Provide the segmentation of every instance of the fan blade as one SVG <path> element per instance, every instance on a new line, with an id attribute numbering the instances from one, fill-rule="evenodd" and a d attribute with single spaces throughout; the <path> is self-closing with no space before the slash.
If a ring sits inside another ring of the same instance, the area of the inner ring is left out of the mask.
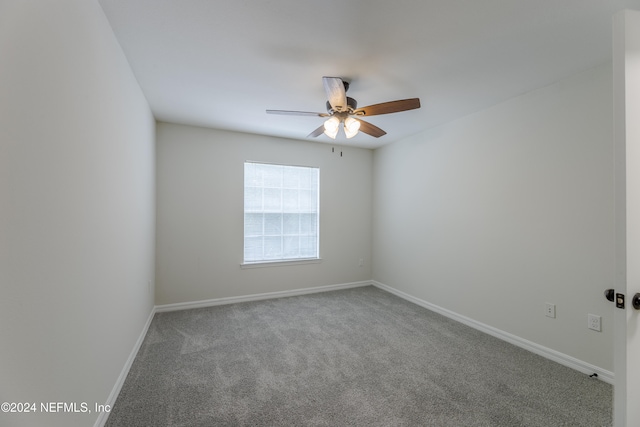
<path id="1" fill-rule="evenodd" d="M 267 115 L 268 114 L 289 115 L 304 116 L 327 117 L 329 116 L 329 114 L 325 113 L 310 112 L 300 111 L 278 110 L 266 110 Z"/>
<path id="2" fill-rule="evenodd" d="M 316 137 L 324 133 L 324 125 L 322 125 L 310 133 L 307 137 Z"/>
<path id="3" fill-rule="evenodd" d="M 376 104 L 360 108 L 354 111 L 354 114 L 360 116 L 369 116 L 386 114 L 410 110 L 420 108 L 420 102 L 419 98 L 412 98 L 410 99 L 398 100 Z"/>
<path id="4" fill-rule="evenodd" d="M 323 83 L 324 87 L 329 103 L 334 111 L 346 111 L 347 107 L 346 90 L 343 82 L 341 78 L 333 77 L 323 77 Z"/>
<path id="5" fill-rule="evenodd" d="M 355 119 L 360 122 L 360 126 L 359 131 L 360 131 L 377 138 L 382 136 L 386 134 L 386 132 L 378 127 L 370 123 L 363 120 Z"/>

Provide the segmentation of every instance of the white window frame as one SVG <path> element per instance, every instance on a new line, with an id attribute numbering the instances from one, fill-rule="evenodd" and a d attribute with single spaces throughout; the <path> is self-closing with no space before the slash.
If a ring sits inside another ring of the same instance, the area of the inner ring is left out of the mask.
<path id="1" fill-rule="evenodd" d="M 318 167 L 280 164 L 251 161 L 244 161 L 243 245 L 242 268 L 289 265 L 320 262 L 320 236 L 319 232 L 320 212 L 320 171 Z M 305 169 L 309 178 L 302 178 L 295 173 L 290 173 L 287 179 L 287 172 L 301 172 L 305 174 Z M 287 244 L 291 252 L 287 253 Z"/>

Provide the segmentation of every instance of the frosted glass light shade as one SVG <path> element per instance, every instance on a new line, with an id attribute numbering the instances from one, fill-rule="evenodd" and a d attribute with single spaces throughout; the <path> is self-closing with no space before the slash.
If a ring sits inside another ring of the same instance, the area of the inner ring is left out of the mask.
<path id="1" fill-rule="evenodd" d="M 355 136 L 357 134 L 360 127 L 360 122 L 352 117 L 348 117 L 345 121 L 344 124 L 344 128 L 345 134 L 347 138 L 351 138 Z"/>
<path id="2" fill-rule="evenodd" d="M 337 117 L 332 117 L 325 121 L 324 126 L 325 129 L 324 132 L 326 135 L 333 139 L 335 139 L 339 129 L 340 121 Z"/>

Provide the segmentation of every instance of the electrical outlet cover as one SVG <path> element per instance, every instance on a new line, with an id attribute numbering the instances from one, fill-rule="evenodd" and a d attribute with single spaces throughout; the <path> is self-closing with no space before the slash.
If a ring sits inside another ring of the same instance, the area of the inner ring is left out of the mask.
<path id="1" fill-rule="evenodd" d="M 592 314 L 588 314 L 588 328 L 595 331 L 601 332 L 601 316 L 596 315 Z"/>
<path id="2" fill-rule="evenodd" d="M 554 318 L 556 317 L 556 309 L 555 304 L 547 303 L 545 303 L 545 314 L 547 317 Z"/>

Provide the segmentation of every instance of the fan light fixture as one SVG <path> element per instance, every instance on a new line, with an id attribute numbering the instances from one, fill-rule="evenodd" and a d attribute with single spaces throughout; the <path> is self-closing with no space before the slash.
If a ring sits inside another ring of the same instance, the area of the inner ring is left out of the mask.
<path id="1" fill-rule="evenodd" d="M 344 131 L 347 138 L 351 138 L 355 136 L 360 128 L 360 122 L 352 117 L 349 117 L 345 119 L 344 126 Z"/>
<path id="2" fill-rule="evenodd" d="M 339 129 L 340 121 L 337 117 L 333 116 L 324 122 L 324 133 L 328 136 L 333 139 L 335 139 Z"/>
<path id="3" fill-rule="evenodd" d="M 343 127 L 345 134 L 347 138 L 351 138 L 355 136 L 358 132 L 360 128 L 360 122 L 352 117 L 347 117 L 346 119 L 342 119 L 335 116 L 333 116 L 324 122 L 324 133 L 331 138 L 335 139 L 339 130 L 341 122 L 343 123 Z"/>

